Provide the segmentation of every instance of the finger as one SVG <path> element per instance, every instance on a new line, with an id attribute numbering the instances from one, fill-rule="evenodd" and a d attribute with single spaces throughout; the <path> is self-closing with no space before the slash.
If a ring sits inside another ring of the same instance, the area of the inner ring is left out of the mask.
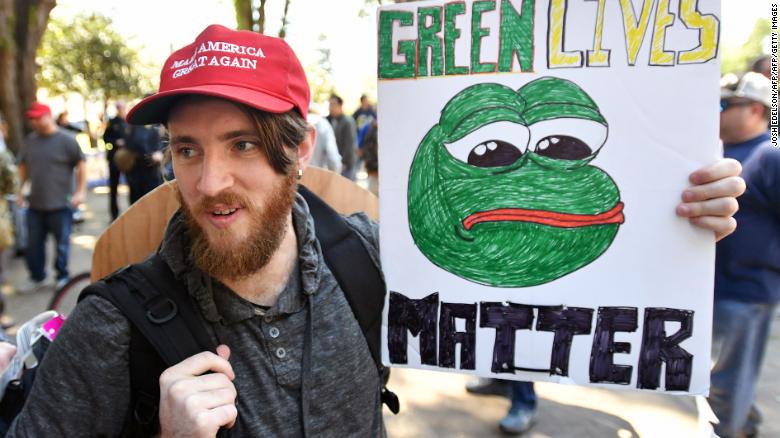
<path id="1" fill-rule="evenodd" d="M 741 164 L 736 160 L 729 158 L 725 158 L 695 171 L 689 177 L 690 182 L 695 185 L 709 183 L 723 178 L 740 175 L 741 171 Z"/>
<path id="2" fill-rule="evenodd" d="M 740 177 L 728 177 L 716 181 L 691 187 L 685 190 L 682 195 L 683 202 L 694 202 L 717 198 L 728 197 L 739 197 L 745 190 L 745 181 Z"/>
<path id="3" fill-rule="evenodd" d="M 715 232 L 716 240 L 717 241 L 729 235 L 736 229 L 737 223 L 733 217 L 723 217 L 704 216 L 700 217 L 690 218 L 689 221 L 695 226 Z"/>
<path id="4" fill-rule="evenodd" d="M 223 423 L 223 426 L 228 429 L 232 428 L 235 424 L 237 419 L 237 408 L 234 403 L 233 405 L 226 405 L 219 408 L 224 414 L 228 421 L 225 423 Z"/>
<path id="5" fill-rule="evenodd" d="M 184 378 L 177 380 L 170 385 L 168 389 L 168 393 L 177 398 L 183 398 L 188 396 L 193 393 L 200 392 L 205 392 L 234 386 L 231 380 L 224 373 L 209 373 L 196 377 Z"/>
<path id="6" fill-rule="evenodd" d="M 676 211 L 679 216 L 692 218 L 697 217 L 709 216 L 726 217 L 732 216 L 737 211 L 739 207 L 735 198 L 725 197 L 727 198 L 718 198 L 700 202 L 684 203 L 678 205 Z"/>
<path id="7" fill-rule="evenodd" d="M 195 420 L 199 430 L 213 431 L 215 434 L 221 426 L 229 427 L 233 426 L 237 417 L 237 410 L 235 405 L 223 405 L 207 411 L 203 411 L 198 414 Z"/>
<path id="8" fill-rule="evenodd" d="M 227 375 L 232 380 L 234 377 L 232 367 L 228 361 L 221 357 L 211 352 L 201 352 L 186 359 L 178 364 L 167 369 L 161 374 L 160 383 L 174 381 L 183 377 L 198 376 L 210 371 Z"/>
<path id="9" fill-rule="evenodd" d="M 226 345 L 222 344 L 218 346 L 216 350 L 218 355 L 224 359 L 229 361 L 230 353 L 231 353 L 230 348 Z"/>
<path id="10" fill-rule="evenodd" d="M 194 413 L 217 408 L 224 405 L 235 404 L 236 394 L 235 388 L 231 386 L 232 387 L 218 389 L 210 391 L 193 393 L 188 396 L 184 401 L 186 411 Z"/>

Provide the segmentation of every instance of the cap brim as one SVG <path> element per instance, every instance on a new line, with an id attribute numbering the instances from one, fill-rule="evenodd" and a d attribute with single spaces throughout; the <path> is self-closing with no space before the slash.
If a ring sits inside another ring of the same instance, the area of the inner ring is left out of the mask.
<path id="1" fill-rule="evenodd" d="M 228 85 L 204 85 L 195 87 L 181 88 L 155 94 L 144 99 L 134 106 L 128 113 L 126 118 L 129 123 L 136 125 L 142 125 L 164 123 L 168 120 L 168 113 L 177 100 L 187 95 L 200 95 L 217 97 L 244 104 L 250 107 L 269 112 L 276 113 L 286 112 L 294 108 L 293 103 L 284 100 L 262 92 L 241 87 Z"/>
<path id="2" fill-rule="evenodd" d="M 27 111 L 24 115 L 26 119 L 38 119 L 50 113 L 44 112 L 33 112 Z"/>

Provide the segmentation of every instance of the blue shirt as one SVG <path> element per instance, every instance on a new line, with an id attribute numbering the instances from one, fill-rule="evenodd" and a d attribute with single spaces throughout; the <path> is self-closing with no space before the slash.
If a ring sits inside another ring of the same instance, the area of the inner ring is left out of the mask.
<path id="1" fill-rule="evenodd" d="M 770 143 L 770 137 L 767 132 L 755 138 L 743 143 L 725 146 L 725 156 L 737 159 L 743 163 L 742 177 L 746 180 L 747 190 L 739 200 L 740 209 L 734 216 L 738 224 L 735 232 L 718 243 L 716 249 L 715 298 L 760 303 L 780 303 L 780 148 L 773 148 Z"/>

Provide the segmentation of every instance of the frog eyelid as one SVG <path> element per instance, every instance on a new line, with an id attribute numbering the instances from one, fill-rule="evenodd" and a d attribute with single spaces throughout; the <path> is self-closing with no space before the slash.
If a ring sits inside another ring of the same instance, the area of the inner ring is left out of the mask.
<path id="1" fill-rule="evenodd" d="M 568 136 L 577 138 L 585 143 L 591 150 L 592 154 L 597 153 L 605 143 L 608 135 L 608 126 L 592 120 L 579 118 L 560 118 L 545 120 L 529 125 L 530 136 L 529 143 L 531 150 L 536 150 L 538 142 L 548 137 L 561 136 Z"/>
<path id="2" fill-rule="evenodd" d="M 477 146 L 493 140 L 501 140 L 511 144 L 524 153 L 528 147 L 530 134 L 528 128 L 524 125 L 512 122 L 504 121 L 500 121 L 485 125 L 475 130 L 463 137 L 451 143 L 444 143 L 444 146 L 451 156 L 464 163 L 467 163 L 469 155 L 473 149 Z"/>

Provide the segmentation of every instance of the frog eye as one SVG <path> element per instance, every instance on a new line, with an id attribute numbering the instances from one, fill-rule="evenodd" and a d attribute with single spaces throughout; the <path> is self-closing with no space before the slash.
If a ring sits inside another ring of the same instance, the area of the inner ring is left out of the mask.
<path id="1" fill-rule="evenodd" d="M 555 159 L 570 160 L 581 160 L 594 155 L 603 146 L 607 137 L 608 129 L 606 125 L 592 120 L 571 118 L 560 118 L 541 121 L 529 126 L 530 134 L 530 146 L 532 151 L 539 155 Z"/>
<path id="2" fill-rule="evenodd" d="M 528 129 L 523 125 L 510 122 L 496 122 L 481 127 L 455 142 L 444 145 L 450 155 L 460 161 L 476 167 L 497 167 L 509 165 L 517 161 L 523 154 L 527 148 L 529 135 Z"/>

